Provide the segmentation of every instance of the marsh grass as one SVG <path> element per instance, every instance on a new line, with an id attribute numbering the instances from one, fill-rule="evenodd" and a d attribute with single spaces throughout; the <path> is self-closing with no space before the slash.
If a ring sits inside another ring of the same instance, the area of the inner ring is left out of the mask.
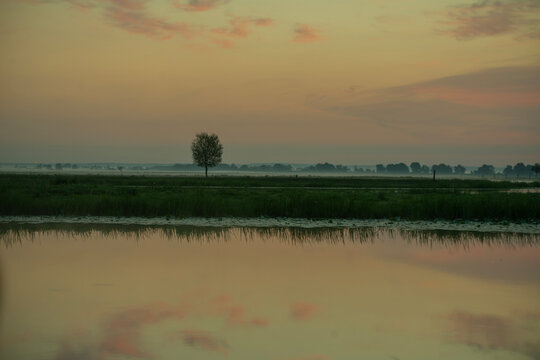
<path id="1" fill-rule="evenodd" d="M 119 216 L 158 217 L 261 217 L 324 218 L 352 218 L 363 219 L 396 218 L 411 220 L 445 219 L 484 220 L 540 220 L 540 193 L 516 193 L 499 191 L 510 187 L 528 187 L 531 183 L 510 183 L 479 180 L 442 180 L 434 183 L 423 179 L 399 179 L 301 178 L 234 178 L 230 177 L 203 179 L 197 178 L 92 176 L 0 175 L 0 215 Z M 485 191 L 469 191 L 481 188 Z"/>
<path id="2" fill-rule="evenodd" d="M 307 176 L 296 177 L 292 176 L 212 176 L 208 178 L 189 176 L 157 176 L 135 175 L 122 176 L 114 175 L 69 175 L 47 174 L 0 174 L 0 181 L 2 185 L 14 182 L 23 185 L 38 183 L 44 185 L 61 185 L 90 186 L 96 189 L 107 188 L 113 186 L 131 188 L 142 187 L 163 188 L 194 187 L 310 187 L 316 188 L 321 187 L 330 188 L 334 187 L 367 188 L 451 189 L 519 189 L 540 187 L 540 181 L 493 181 L 481 179 L 441 179 L 434 182 L 431 178 L 409 177 L 341 177 Z"/>

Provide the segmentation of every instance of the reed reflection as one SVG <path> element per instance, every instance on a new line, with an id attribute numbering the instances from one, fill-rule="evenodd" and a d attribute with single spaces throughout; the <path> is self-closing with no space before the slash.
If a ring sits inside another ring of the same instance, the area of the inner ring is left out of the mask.
<path id="1" fill-rule="evenodd" d="M 121 225 L 111 224 L 65 224 L 61 223 L 41 224 L 18 224 L 2 223 L 0 227 L 0 240 L 6 248 L 16 244 L 21 245 L 26 241 L 33 241 L 38 236 L 54 233 L 84 239 L 98 235 L 113 238 L 120 236 L 129 237 L 136 241 L 156 235 L 172 240 L 190 242 L 225 242 L 234 239 L 244 241 L 252 241 L 256 238 L 265 241 L 277 239 L 285 243 L 293 245 L 307 245 L 321 243 L 327 244 L 364 243 L 372 243 L 378 240 L 391 238 L 402 239 L 412 245 L 425 247 L 442 246 L 450 248 L 458 247 L 466 249 L 473 245 L 492 246 L 508 246 L 512 247 L 535 246 L 540 245 L 540 234 L 505 232 L 489 232 L 438 230 L 410 230 L 369 227 L 343 228 L 306 228 L 284 227 L 226 227 L 174 226 Z"/>

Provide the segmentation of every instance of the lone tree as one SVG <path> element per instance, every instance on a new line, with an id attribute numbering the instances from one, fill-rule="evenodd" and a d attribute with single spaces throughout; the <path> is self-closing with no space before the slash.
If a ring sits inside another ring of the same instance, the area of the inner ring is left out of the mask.
<path id="1" fill-rule="evenodd" d="M 193 141 L 191 146 L 194 164 L 205 168 L 205 176 L 208 177 L 208 167 L 213 167 L 221 163 L 221 159 L 223 151 L 223 147 L 219 140 L 218 136 L 214 134 L 209 135 L 209 134 L 203 132 L 196 135 L 195 139 Z"/>

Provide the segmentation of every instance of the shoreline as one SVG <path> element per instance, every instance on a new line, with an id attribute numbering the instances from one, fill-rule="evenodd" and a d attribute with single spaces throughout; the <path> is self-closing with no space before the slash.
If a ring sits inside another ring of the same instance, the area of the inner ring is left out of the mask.
<path id="1" fill-rule="evenodd" d="M 214 217 L 210 218 L 198 217 L 180 218 L 148 217 L 78 216 L 0 216 L 0 225 L 32 224 L 36 225 L 43 224 L 120 225 L 133 225 L 159 227 L 179 227 L 183 226 L 207 228 L 295 228 L 307 229 L 330 228 L 340 229 L 359 228 L 375 228 L 397 230 L 414 230 L 418 231 L 427 230 L 478 232 L 511 233 L 521 234 L 540 235 L 540 222 L 535 221 L 521 222 L 499 221 L 443 220 L 419 220 L 383 219 L 319 219 L 315 220 L 303 218 L 265 217 L 249 218 L 227 217 Z"/>

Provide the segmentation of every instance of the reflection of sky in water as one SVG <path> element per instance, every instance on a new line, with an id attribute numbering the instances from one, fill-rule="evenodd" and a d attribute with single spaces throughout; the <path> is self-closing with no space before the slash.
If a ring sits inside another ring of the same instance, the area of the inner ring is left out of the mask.
<path id="1" fill-rule="evenodd" d="M 52 228 L 42 232 L 21 228 L 16 232 L 2 230 L 2 293 L 0 358 L 13 359 L 291 359 L 299 360 L 348 359 L 534 359 L 540 358 L 540 248 L 536 237 L 493 236 L 453 233 L 411 233 L 365 230 L 356 233 L 347 231 L 253 230 L 240 229 L 207 231 L 192 229 L 188 231 L 140 229 L 125 231 L 102 229 Z"/>

